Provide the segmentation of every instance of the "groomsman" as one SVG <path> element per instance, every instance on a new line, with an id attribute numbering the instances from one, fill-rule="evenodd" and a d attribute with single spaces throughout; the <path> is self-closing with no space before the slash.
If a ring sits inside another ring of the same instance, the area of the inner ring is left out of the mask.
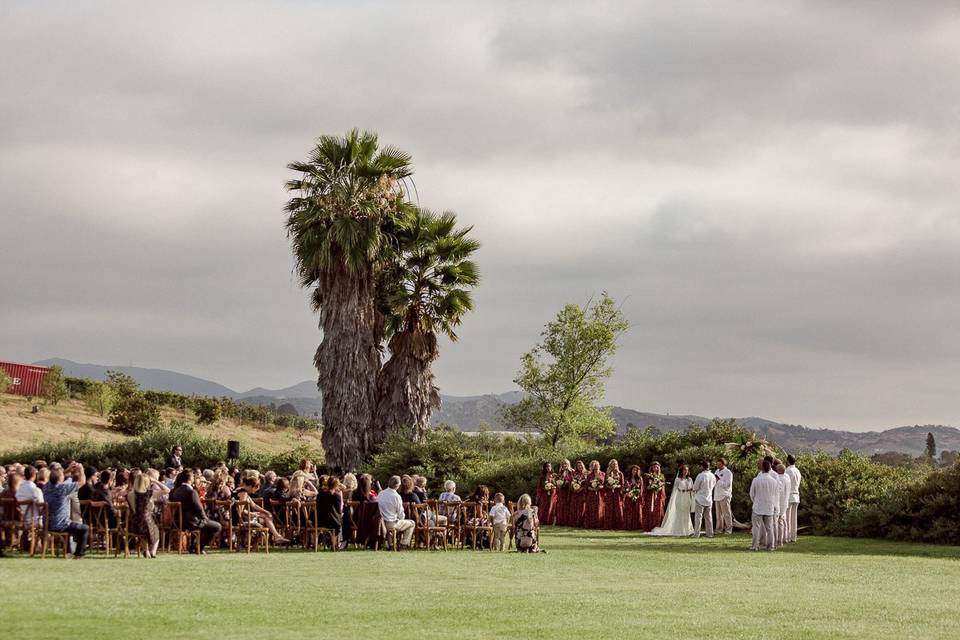
<path id="1" fill-rule="evenodd" d="M 696 479 L 693 488 L 694 492 L 695 512 L 694 537 L 700 538 L 701 525 L 705 517 L 707 537 L 713 538 L 714 534 L 712 511 L 714 489 L 717 482 L 716 478 L 709 468 L 709 461 L 705 460 L 701 464 L 702 470 Z"/>
<path id="2" fill-rule="evenodd" d="M 717 480 L 713 497 L 716 508 L 716 527 L 717 531 L 728 534 L 731 534 L 733 530 L 733 518 L 731 508 L 733 477 L 733 473 L 726 465 L 726 459 L 720 458 L 718 462 L 718 469 L 714 472 Z"/>
<path id="3" fill-rule="evenodd" d="M 785 472 L 786 468 L 783 463 L 778 463 L 776 468 L 777 478 L 781 486 L 779 494 L 779 507 L 775 524 L 775 547 L 780 548 L 786 543 L 788 534 L 788 524 L 789 500 L 791 493 L 791 483 L 790 478 Z"/>
<path id="4" fill-rule="evenodd" d="M 763 459 L 760 464 L 760 473 L 753 479 L 750 489 L 750 496 L 753 502 L 752 517 L 752 544 L 751 549 L 755 551 L 760 549 L 773 550 L 774 546 L 773 519 L 774 513 L 778 506 L 777 502 L 780 484 L 770 473 L 771 469 L 770 462 Z"/>
<path id="5" fill-rule="evenodd" d="M 797 517 L 800 500 L 800 487 L 802 480 L 802 476 L 800 471 L 796 466 L 796 461 L 794 455 L 788 455 L 787 460 L 786 475 L 789 476 L 791 483 L 791 492 L 789 501 L 787 542 L 793 543 L 797 541 Z"/>

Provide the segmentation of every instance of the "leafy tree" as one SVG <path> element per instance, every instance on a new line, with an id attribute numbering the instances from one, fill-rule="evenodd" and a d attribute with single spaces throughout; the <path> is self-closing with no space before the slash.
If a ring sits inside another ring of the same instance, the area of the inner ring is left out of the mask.
<path id="1" fill-rule="evenodd" d="M 276 408 L 275 413 L 278 416 L 291 416 L 295 417 L 299 415 L 299 414 L 295 406 L 291 403 L 282 403 Z"/>
<path id="2" fill-rule="evenodd" d="M 213 424 L 221 418 L 222 412 L 220 403 L 214 399 L 208 398 L 198 398 L 194 403 L 194 411 L 196 414 L 198 424 Z"/>
<path id="3" fill-rule="evenodd" d="M 58 366 L 52 366 L 43 378 L 41 385 L 40 395 L 46 402 L 55 405 L 61 400 L 67 398 L 69 394 L 64 377 L 63 369 Z"/>
<path id="4" fill-rule="evenodd" d="M 617 338 L 630 326 L 613 299 L 605 291 L 599 300 L 583 307 L 573 304 L 566 305 L 541 333 L 542 341 L 522 357 L 521 369 L 514 381 L 527 395 L 522 401 L 504 408 L 504 417 L 513 427 L 538 431 L 555 448 L 562 440 L 589 434 L 602 437 L 614 430 L 615 424 L 608 410 L 597 406 L 604 398 L 604 383 L 612 372 L 607 360 L 615 353 Z"/>
<path id="5" fill-rule="evenodd" d="M 936 456 L 936 445 L 935 438 L 932 432 L 928 432 L 926 438 L 925 455 L 927 459 L 930 463 L 934 463 Z"/>
<path id="6" fill-rule="evenodd" d="M 403 181 L 412 175 L 411 156 L 395 148 L 380 146 L 376 133 L 353 130 L 342 137 L 322 135 L 306 160 L 290 163 L 287 167 L 300 176 L 285 183 L 292 195 L 285 207 L 287 229 L 301 286 L 312 289 L 312 299 L 319 312 L 323 337 L 313 360 L 318 370 L 318 386 L 322 394 L 323 440 L 328 468 L 341 471 L 357 468 L 371 448 L 369 434 L 376 404 L 376 381 L 379 370 L 383 320 L 376 308 L 376 282 L 388 247 L 411 213 L 404 195 Z"/>
<path id="7" fill-rule="evenodd" d="M 114 402 L 109 415 L 109 422 L 113 428 L 128 435 L 139 435 L 151 429 L 158 427 L 160 423 L 160 414 L 157 404 L 146 398 L 136 381 L 128 375 L 119 372 L 107 371 L 107 384 L 114 396 Z"/>
<path id="8" fill-rule="evenodd" d="M 12 385 L 12 380 L 5 370 L 0 370 L 0 395 L 7 393 L 9 389 Z"/>
<path id="9" fill-rule="evenodd" d="M 106 383 L 93 380 L 87 380 L 84 386 L 83 399 L 87 407 L 101 416 L 105 416 L 110 413 L 112 407 L 114 402 L 114 393 L 111 387 Z"/>
<path id="10" fill-rule="evenodd" d="M 440 406 L 439 392 L 434 383 L 432 364 L 439 355 L 438 336 L 443 334 L 453 341 L 457 340 L 456 330 L 464 315 L 474 307 L 469 289 L 479 284 L 479 272 L 471 257 L 480 244 L 469 238 L 471 227 L 457 229 L 455 213 L 447 212 L 440 215 L 418 208 L 411 227 L 398 233 L 398 249 L 394 260 L 382 275 L 381 304 L 387 322 L 390 356 L 380 373 L 377 385 L 378 401 L 373 439 L 375 448 L 391 433 L 401 432 L 420 442 L 429 427 L 432 410 Z"/>

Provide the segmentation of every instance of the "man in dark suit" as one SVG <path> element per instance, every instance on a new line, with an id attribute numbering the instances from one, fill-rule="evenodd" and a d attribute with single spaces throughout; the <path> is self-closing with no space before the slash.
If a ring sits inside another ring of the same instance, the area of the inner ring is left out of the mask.
<path id="1" fill-rule="evenodd" d="M 199 496 L 192 486 L 194 479 L 192 470 L 185 470 L 180 472 L 175 481 L 174 488 L 169 495 L 169 501 L 180 503 L 182 522 L 185 529 L 200 531 L 200 552 L 204 553 L 204 548 L 221 532 L 221 525 L 217 522 L 208 518 Z"/>
<path id="2" fill-rule="evenodd" d="M 181 445 L 175 445 L 171 450 L 171 452 L 167 459 L 166 466 L 179 471 L 183 468 L 182 459 L 182 455 L 183 451 Z"/>

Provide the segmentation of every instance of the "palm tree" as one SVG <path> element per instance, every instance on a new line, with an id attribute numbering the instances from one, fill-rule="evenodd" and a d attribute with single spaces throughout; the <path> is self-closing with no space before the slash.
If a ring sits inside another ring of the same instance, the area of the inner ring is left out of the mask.
<path id="1" fill-rule="evenodd" d="M 393 147 L 380 147 L 376 133 L 353 130 L 342 136 L 321 136 L 305 162 L 292 162 L 287 167 L 301 176 L 286 183 L 286 189 L 294 194 L 285 206 L 287 228 L 301 285 L 312 289 L 312 299 L 319 313 L 323 337 L 313 359 L 318 371 L 318 387 L 322 395 L 323 442 L 327 465 L 338 472 L 357 468 L 370 449 L 370 429 L 376 404 L 376 381 L 379 370 L 383 323 L 376 305 L 376 285 L 379 272 L 396 235 L 412 217 L 412 209 L 403 196 L 405 180 L 412 175 L 411 156 Z"/>
<path id="2" fill-rule="evenodd" d="M 443 334 L 455 341 L 457 337 L 455 330 L 465 314 L 474 307 L 469 289 L 479 284 L 479 272 L 470 257 L 479 247 L 479 243 L 467 237 L 472 228 L 456 229 L 456 216 L 449 212 L 439 215 L 418 209 L 411 226 L 398 234 L 399 246 L 390 269 L 384 271 L 380 289 L 380 305 L 387 319 L 386 331 L 389 338 L 390 357 L 382 369 L 377 383 L 378 401 L 374 432 L 377 446 L 391 432 L 403 432 L 419 442 L 429 425 L 432 410 L 441 406 L 431 364 L 439 356 L 438 335 Z"/>

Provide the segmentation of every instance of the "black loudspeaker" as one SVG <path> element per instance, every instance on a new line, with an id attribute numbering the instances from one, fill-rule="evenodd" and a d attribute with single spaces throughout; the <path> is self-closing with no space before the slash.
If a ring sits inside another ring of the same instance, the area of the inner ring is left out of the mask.
<path id="1" fill-rule="evenodd" d="M 236 459 L 240 457 L 240 445 L 239 441 L 229 440 L 227 450 L 227 459 Z"/>

